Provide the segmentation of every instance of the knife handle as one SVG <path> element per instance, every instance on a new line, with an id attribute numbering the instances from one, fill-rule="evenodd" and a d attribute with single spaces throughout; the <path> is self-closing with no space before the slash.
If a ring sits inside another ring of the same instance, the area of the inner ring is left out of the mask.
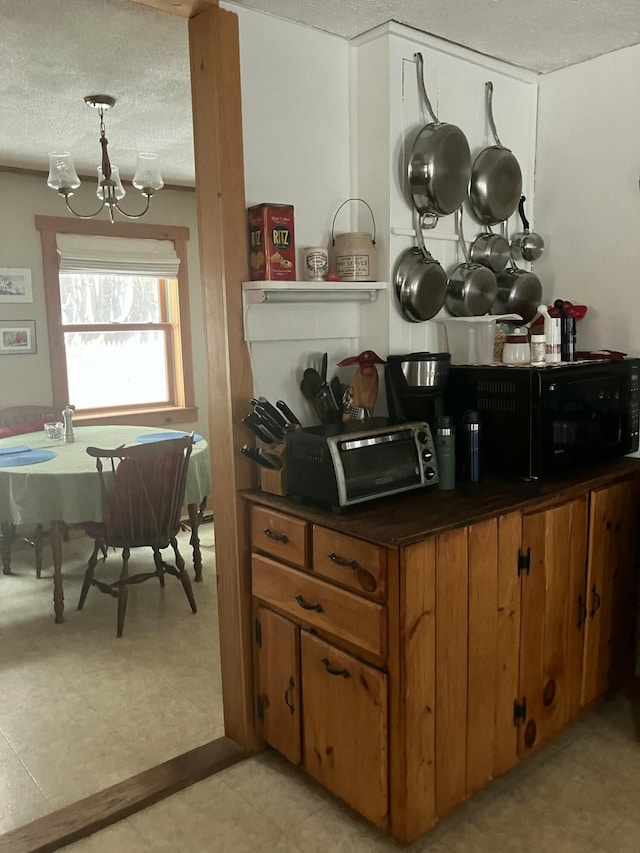
<path id="1" fill-rule="evenodd" d="M 283 413 L 290 423 L 295 425 L 302 426 L 299 420 L 285 402 L 279 399 L 276 404 L 279 410 Z"/>

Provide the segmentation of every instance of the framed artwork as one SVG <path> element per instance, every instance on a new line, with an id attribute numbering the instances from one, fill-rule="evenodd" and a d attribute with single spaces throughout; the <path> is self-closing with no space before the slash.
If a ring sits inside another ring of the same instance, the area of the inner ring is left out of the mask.
<path id="1" fill-rule="evenodd" d="M 0 303 L 33 303 L 33 298 L 31 276 L 31 269 L 22 269 L 0 268 Z"/>
<path id="2" fill-rule="evenodd" d="M 8 355 L 33 354 L 37 352 L 36 344 L 35 321 L 31 320 L 14 320 L 12 321 L 0 321 L 0 355 Z"/>

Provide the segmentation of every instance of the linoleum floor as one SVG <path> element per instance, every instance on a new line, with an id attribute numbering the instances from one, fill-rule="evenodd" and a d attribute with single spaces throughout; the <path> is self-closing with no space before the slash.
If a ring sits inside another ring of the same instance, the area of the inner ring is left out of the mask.
<path id="1" fill-rule="evenodd" d="M 138 773 L 224 734 L 220 673 L 213 525 L 209 522 L 200 528 L 203 560 L 203 583 L 192 584 L 199 612 L 193 616 L 179 580 L 167 575 L 164 591 L 155 579 L 130 587 L 123 638 L 116 638 L 116 600 L 91 588 L 82 612 L 76 609 L 83 575 L 91 547 L 88 538 L 74 538 L 63 546 L 64 565 L 65 623 L 54 624 L 50 552 L 47 545 L 42 579 L 36 580 L 32 549 L 13 550 L 11 576 L 0 575 L 0 834 Z M 108 581 L 117 579 L 121 565 L 119 554 L 110 552 L 106 563 L 98 563 L 97 576 Z M 154 570 L 151 549 L 133 550 L 129 572 Z M 187 534 L 180 534 L 179 546 L 193 581 L 192 557 Z"/>
<path id="2" fill-rule="evenodd" d="M 576 724 L 500 780 L 496 780 L 411 846 L 403 848 L 367 823 L 272 751 L 253 757 L 183 791 L 91 837 L 66 848 L 74 853 L 149 853 L 256 853 L 371 853 L 406 850 L 410 853 L 633 853 L 640 851 L 640 740 L 637 727 L 638 711 L 626 697 L 616 697 Z"/>

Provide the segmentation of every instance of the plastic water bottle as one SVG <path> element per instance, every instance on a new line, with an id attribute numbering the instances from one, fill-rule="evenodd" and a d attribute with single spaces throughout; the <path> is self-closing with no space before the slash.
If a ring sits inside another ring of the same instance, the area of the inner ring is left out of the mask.
<path id="1" fill-rule="evenodd" d="M 450 490 L 455 488 L 455 437 L 453 419 L 449 416 L 438 416 L 436 420 L 436 424 L 434 444 L 438 466 L 439 481 L 435 488 L 443 490 Z"/>
<path id="2" fill-rule="evenodd" d="M 64 425 L 64 443 L 73 443 L 75 439 L 72 420 L 74 411 L 68 403 L 62 413 Z"/>

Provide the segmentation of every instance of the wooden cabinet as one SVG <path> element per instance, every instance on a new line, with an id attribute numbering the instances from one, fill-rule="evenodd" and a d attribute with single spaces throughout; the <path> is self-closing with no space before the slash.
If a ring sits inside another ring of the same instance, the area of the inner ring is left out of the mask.
<path id="1" fill-rule="evenodd" d="M 518 508 L 504 508 L 396 545 L 367 542 L 349 533 L 346 519 L 317 522 L 318 511 L 298 517 L 263 507 L 253 507 L 252 587 L 257 627 L 256 674 L 257 728 L 263 738 L 366 817 L 404 843 L 410 843 L 476 791 L 504 773 L 578 717 L 580 710 L 621 684 L 632 663 L 636 607 L 635 572 L 640 469 L 621 476 L 520 502 Z"/>
<path id="2" fill-rule="evenodd" d="M 386 829 L 388 823 L 387 716 L 387 682 L 385 674 L 302 630 L 301 649 L 303 692 L 303 763 L 308 772 L 327 788 L 347 802 L 373 823 Z"/>
<path id="3" fill-rule="evenodd" d="M 580 705 L 582 666 L 586 553 L 588 500 L 586 495 L 539 512 L 523 514 L 520 573 L 521 579 L 521 615 L 518 711 L 518 752 L 522 753 L 545 742 L 575 717 Z"/>
<path id="4" fill-rule="evenodd" d="M 314 525 L 310 561 L 306 551 L 308 532 L 273 513 L 257 512 L 254 506 L 252 573 L 257 648 L 255 654 L 256 728 L 261 737 L 296 764 L 300 763 L 312 776 L 378 826 L 388 828 L 388 726 L 386 661 L 387 649 L 387 609 L 378 601 L 386 596 L 386 553 L 366 543 Z M 295 549 L 293 537 L 286 531 L 293 531 L 299 543 L 305 542 L 305 550 Z M 276 556 L 285 553 L 289 566 L 257 550 Z M 263 538 L 265 525 L 273 536 Z"/>
<path id="5" fill-rule="evenodd" d="M 582 704 L 587 704 L 611 688 L 619 687 L 633 667 L 636 603 L 635 574 L 628 569 L 636 561 L 638 517 L 638 484 L 634 481 L 627 481 L 592 492 L 589 521 L 591 534 L 589 542 L 587 574 L 583 616 L 586 634 L 582 688 Z"/>

